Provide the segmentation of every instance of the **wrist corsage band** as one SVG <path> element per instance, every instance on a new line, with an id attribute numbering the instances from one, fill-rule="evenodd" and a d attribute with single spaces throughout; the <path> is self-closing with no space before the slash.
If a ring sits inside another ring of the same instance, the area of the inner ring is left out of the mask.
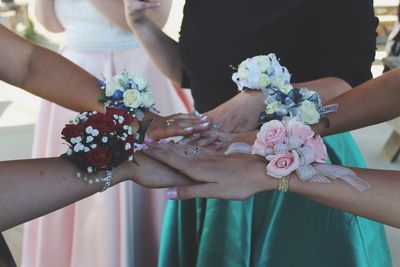
<path id="1" fill-rule="evenodd" d="M 322 106 L 319 95 L 314 91 L 304 88 L 294 88 L 290 83 L 291 76 L 287 68 L 280 64 L 275 54 L 271 54 L 252 57 L 245 60 L 239 65 L 237 71 L 233 74 L 232 79 L 237 85 L 239 90 L 248 89 L 260 90 L 265 94 L 266 98 L 265 102 L 266 106 L 266 110 L 260 114 L 259 122 L 260 126 L 265 123 L 272 120 L 282 120 L 285 116 L 293 117 L 297 117 L 306 124 L 313 124 L 318 123 L 321 117 L 327 114 L 339 110 L 337 105 Z"/>
<path id="2" fill-rule="evenodd" d="M 136 150 L 140 149 L 140 145 L 138 145 L 136 140 L 144 138 L 145 129 L 142 128 L 139 132 L 134 132 L 131 125 L 135 119 L 126 111 L 112 108 L 107 108 L 106 113 L 90 112 L 85 112 L 78 114 L 76 118 L 64 127 L 62 131 L 62 138 L 66 141 L 68 148 L 65 154 L 61 155 L 62 158 L 72 161 L 80 168 L 82 172 L 78 172 L 77 176 L 90 184 L 102 182 L 104 183 L 103 191 L 107 189 L 111 184 L 112 178 L 112 170 L 123 162 L 128 160 L 134 162 L 134 154 Z M 105 178 L 98 178 L 99 174 L 105 172 Z"/>
<path id="3" fill-rule="evenodd" d="M 338 111 L 338 104 L 323 106 L 320 98 L 317 92 L 304 88 L 293 88 L 292 86 L 288 86 L 283 90 L 274 90 L 270 89 L 266 90 L 267 96 L 265 102 L 266 106 L 266 110 L 260 114 L 259 123 L 262 125 L 267 122 L 273 120 L 281 120 L 285 117 L 298 117 L 299 120 L 309 125 L 315 124 L 319 122 L 320 118 L 330 113 Z"/>
<path id="4" fill-rule="evenodd" d="M 154 107 L 155 103 L 153 95 L 149 89 L 147 81 L 139 76 L 134 76 L 125 71 L 120 74 L 113 76 L 110 81 L 102 80 L 98 80 L 100 87 L 104 92 L 101 96 L 99 100 L 102 103 L 107 107 L 111 107 L 127 111 L 131 115 L 139 120 L 143 120 L 144 116 L 144 113 L 149 111 L 158 112 Z"/>
<path id="5" fill-rule="evenodd" d="M 295 116 L 294 118 L 285 117 L 284 121 L 273 120 L 266 123 L 262 126 L 258 134 L 255 143 L 251 146 L 247 144 L 237 143 L 232 144 L 224 154 L 239 153 L 244 153 L 258 155 L 264 157 L 268 162 L 266 169 L 268 174 L 277 179 L 287 179 L 291 173 L 296 172 L 300 180 L 304 182 L 330 183 L 330 179 L 340 179 L 348 183 L 361 192 L 365 191 L 369 188 L 369 184 L 365 181 L 357 176 L 352 170 L 338 166 L 327 165 L 327 151 L 321 137 L 313 132 L 311 127 L 298 120 Z"/>

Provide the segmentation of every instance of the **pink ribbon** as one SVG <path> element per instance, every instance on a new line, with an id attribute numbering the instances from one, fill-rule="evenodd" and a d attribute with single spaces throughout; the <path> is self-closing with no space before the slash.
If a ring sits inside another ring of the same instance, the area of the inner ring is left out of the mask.
<path id="1" fill-rule="evenodd" d="M 305 182 L 324 183 L 331 183 L 330 179 L 340 179 L 348 183 L 361 192 L 368 190 L 371 186 L 366 181 L 358 177 L 356 173 L 349 169 L 341 166 L 337 166 L 317 163 L 313 163 L 315 158 L 314 151 L 309 147 L 301 147 L 294 150 L 299 154 L 300 162 L 300 167 L 296 171 L 297 174 L 300 180 Z M 233 143 L 226 149 L 225 155 L 236 153 L 252 154 L 252 146 L 244 143 Z M 286 146 L 274 146 L 274 152 L 283 151 L 281 152 L 287 151 L 288 147 Z M 273 151 L 267 151 L 267 154 L 273 154 Z"/>

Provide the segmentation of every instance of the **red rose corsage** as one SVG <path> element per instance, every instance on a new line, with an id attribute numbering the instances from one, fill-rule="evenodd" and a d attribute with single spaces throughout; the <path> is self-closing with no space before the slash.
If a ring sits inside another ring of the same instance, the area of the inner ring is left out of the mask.
<path id="1" fill-rule="evenodd" d="M 105 114 L 96 112 L 85 112 L 78 114 L 76 118 L 64 127 L 62 131 L 62 138 L 68 143 L 68 150 L 60 157 L 73 161 L 84 172 L 83 180 L 91 184 L 95 182 L 105 182 L 102 192 L 110 186 L 112 178 L 112 169 L 127 160 L 134 162 L 134 154 L 137 147 L 136 142 L 144 137 L 144 131 L 136 133 L 132 129 L 131 125 L 135 119 L 126 111 L 112 108 L 108 108 Z M 92 178 L 100 172 L 106 172 L 106 177 L 102 178 Z M 82 174 L 78 171 L 77 176 L 81 178 Z"/>

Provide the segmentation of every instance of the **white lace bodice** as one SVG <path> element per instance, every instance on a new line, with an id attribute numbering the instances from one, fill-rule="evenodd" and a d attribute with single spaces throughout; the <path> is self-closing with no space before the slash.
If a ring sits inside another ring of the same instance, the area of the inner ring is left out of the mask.
<path id="1" fill-rule="evenodd" d="M 133 33 L 125 30 L 113 24 L 90 3 L 89 0 L 55 0 L 55 11 L 58 18 L 62 24 L 65 30 L 66 39 L 66 43 L 69 48 L 100 51 L 127 49 L 137 47 L 139 43 Z"/>

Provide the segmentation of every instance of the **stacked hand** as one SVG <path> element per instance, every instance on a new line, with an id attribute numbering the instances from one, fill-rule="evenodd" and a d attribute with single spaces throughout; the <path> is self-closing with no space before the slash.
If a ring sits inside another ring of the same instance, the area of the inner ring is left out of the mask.
<path id="1" fill-rule="evenodd" d="M 179 172 L 188 176 L 198 184 L 184 185 L 179 185 L 167 191 L 167 197 L 171 199 L 188 199 L 198 197 L 229 199 L 244 199 L 258 192 L 275 188 L 276 181 L 267 177 L 265 169 L 265 163 L 263 159 L 259 157 L 251 155 L 238 154 L 227 156 L 220 152 L 194 146 L 169 143 L 165 144 L 151 143 L 149 149 L 143 152 L 149 156 L 172 167 Z"/>
<path id="2" fill-rule="evenodd" d="M 176 114 L 169 116 L 164 117 L 157 115 L 153 113 L 146 113 L 146 119 L 151 119 L 152 121 L 147 131 L 147 136 L 156 141 L 165 138 L 179 136 L 188 136 L 192 134 L 207 130 L 211 126 L 211 121 L 208 116 L 204 115 L 203 116 L 199 116 L 188 114 Z"/>
<path id="3" fill-rule="evenodd" d="M 203 147 L 217 151 L 222 149 L 226 149 L 230 144 L 237 142 L 252 144 L 256 137 L 256 131 L 249 132 L 243 133 L 229 133 L 219 130 L 212 129 L 208 129 L 200 132 L 197 132 L 181 140 L 179 143 L 183 145 L 189 144 L 195 146 Z"/>

